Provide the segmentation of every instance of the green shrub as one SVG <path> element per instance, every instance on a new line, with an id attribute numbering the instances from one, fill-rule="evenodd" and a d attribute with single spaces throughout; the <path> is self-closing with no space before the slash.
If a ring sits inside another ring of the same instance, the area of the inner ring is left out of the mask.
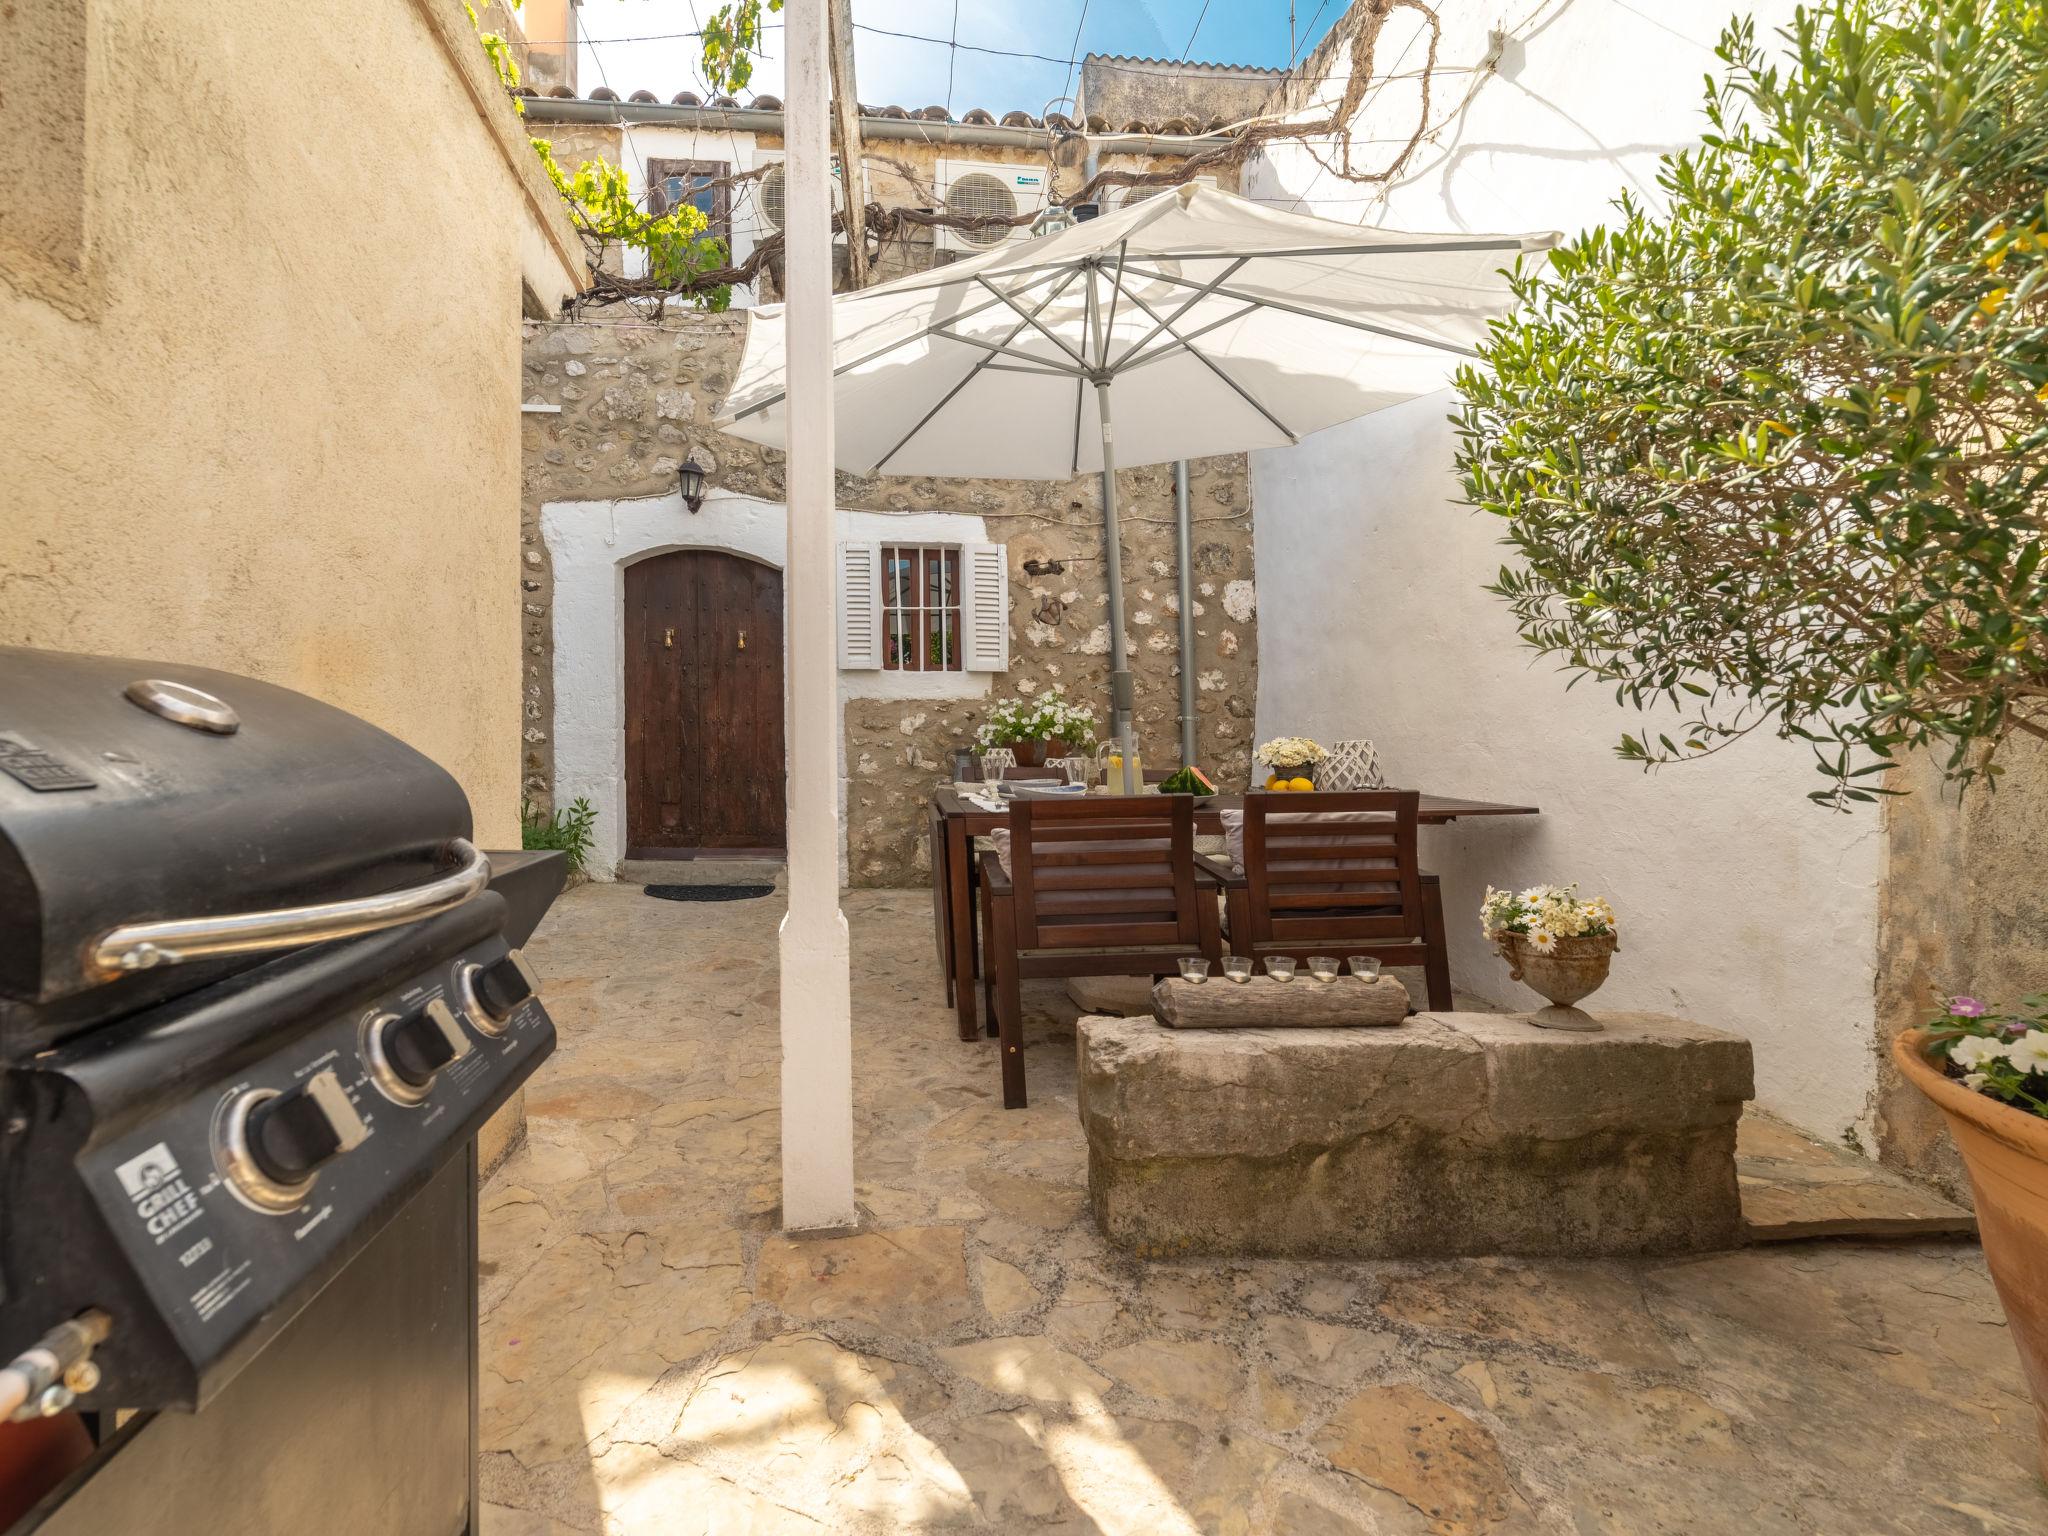
<path id="1" fill-rule="evenodd" d="M 1503 518 L 1517 558 L 1490 588 L 1508 599 L 1524 641 L 1577 676 L 1613 684 L 1617 703 L 1678 712 L 1621 739 L 1620 755 L 1649 765 L 1711 754 L 1759 727 L 1812 745 L 1828 785 L 1811 798 L 1838 808 L 1887 792 L 1879 776 L 1900 751 L 1933 746 L 1952 780 L 1996 773 L 1995 749 L 2014 731 L 2048 739 L 2048 575 L 2042 563 L 2048 465 L 2048 11 L 2040 0 L 1829 0 L 1795 15 L 1782 63 L 1738 20 L 1722 36 L 1723 82 L 1710 82 L 1703 146 L 1663 161 L 1663 214 L 1622 199 L 1617 223 L 1566 242 L 1544 271 L 1517 274 L 1519 307 L 1460 375 L 1459 464 L 1469 501 Z"/>
<path id="2" fill-rule="evenodd" d="M 523 834 L 522 845 L 526 850 L 562 850 L 573 873 L 584 873 L 593 842 L 593 828 L 596 812 L 586 797 L 578 797 L 566 808 L 544 813 L 529 802 L 522 802 L 521 814 Z"/>

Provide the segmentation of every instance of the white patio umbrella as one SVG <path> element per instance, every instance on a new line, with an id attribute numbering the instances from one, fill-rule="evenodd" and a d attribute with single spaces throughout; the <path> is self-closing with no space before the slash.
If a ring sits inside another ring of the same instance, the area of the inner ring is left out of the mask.
<path id="1" fill-rule="evenodd" d="M 1195 183 L 1058 232 L 834 300 L 836 464 L 853 473 L 1051 479 L 1103 471 L 1113 706 L 1121 717 L 1132 704 L 1123 625 L 1114 469 L 1296 443 L 1305 435 L 1439 389 L 1512 297 L 1501 269 L 1518 252 L 1547 250 L 1554 235 L 1418 235 L 1370 229 L 1286 213 Z M 785 447 L 784 321 L 780 305 L 751 309 L 743 359 L 717 425 L 746 440 Z"/>

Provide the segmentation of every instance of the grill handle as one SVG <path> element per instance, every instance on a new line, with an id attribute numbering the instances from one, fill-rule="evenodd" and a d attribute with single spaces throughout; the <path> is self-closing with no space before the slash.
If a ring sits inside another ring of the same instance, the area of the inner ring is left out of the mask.
<path id="1" fill-rule="evenodd" d="M 213 956 L 296 947 L 385 929 L 450 910 L 470 900 L 487 886 L 491 872 L 488 857 L 464 839 L 453 839 L 447 847 L 459 860 L 457 869 L 419 886 L 350 900 L 298 907 L 126 925 L 110 931 L 94 946 L 93 959 L 99 971 L 110 977 Z"/>

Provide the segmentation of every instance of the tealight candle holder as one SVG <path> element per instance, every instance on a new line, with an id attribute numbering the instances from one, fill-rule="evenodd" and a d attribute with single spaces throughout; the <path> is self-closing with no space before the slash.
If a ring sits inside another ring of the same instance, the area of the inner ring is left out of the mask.
<path id="1" fill-rule="evenodd" d="M 1248 982 L 1252 974 L 1253 962 L 1249 957 L 1234 955 L 1225 955 L 1222 961 L 1223 972 L 1226 978 L 1233 982 L 1241 984 Z"/>
<path id="2" fill-rule="evenodd" d="M 1364 956 L 1350 956 L 1346 962 L 1352 975 L 1368 982 L 1376 980 L 1382 973 L 1382 962 L 1376 958 Z"/>
<path id="3" fill-rule="evenodd" d="M 1309 972 L 1319 983 L 1332 983 L 1339 975 L 1340 963 L 1336 957 L 1326 956 L 1310 956 L 1307 961 Z"/>
<path id="4" fill-rule="evenodd" d="M 1282 983 L 1291 982 L 1297 970 L 1297 963 L 1293 958 L 1276 956 L 1268 958 L 1265 962 L 1266 973 L 1274 980 Z"/>
<path id="5" fill-rule="evenodd" d="M 1207 980 L 1210 974 L 1210 963 L 1207 959 L 1199 957 L 1183 957 L 1178 961 L 1180 976 L 1187 982 L 1198 984 Z"/>

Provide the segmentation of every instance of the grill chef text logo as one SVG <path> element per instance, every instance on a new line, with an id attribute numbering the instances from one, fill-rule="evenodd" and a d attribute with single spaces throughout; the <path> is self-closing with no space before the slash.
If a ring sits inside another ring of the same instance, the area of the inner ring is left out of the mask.
<path id="1" fill-rule="evenodd" d="M 160 1244 L 200 1215 L 200 1199 L 181 1172 L 178 1163 L 166 1145 L 160 1142 L 115 1168 L 115 1174 L 154 1240 Z"/>

